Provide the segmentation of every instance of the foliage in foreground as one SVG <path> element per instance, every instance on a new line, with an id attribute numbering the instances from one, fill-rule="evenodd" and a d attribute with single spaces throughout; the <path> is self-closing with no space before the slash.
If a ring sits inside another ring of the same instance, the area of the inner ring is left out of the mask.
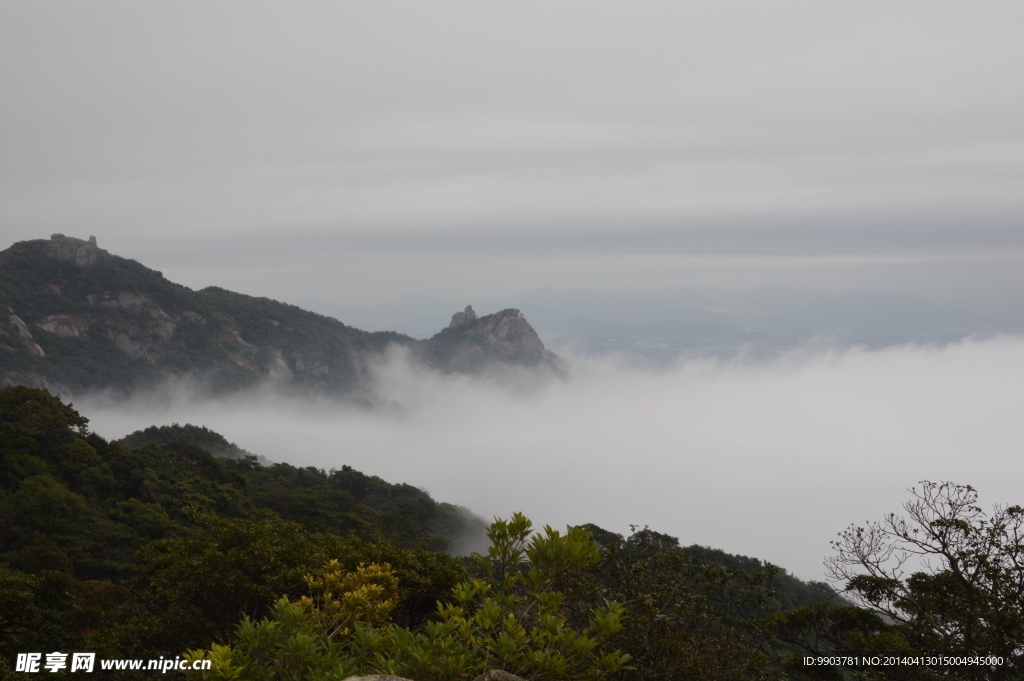
<path id="1" fill-rule="evenodd" d="M 833 579 L 845 583 L 847 595 L 863 608 L 852 608 L 821 604 L 775 617 L 780 634 L 804 645 L 811 652 L 910 656 L 928 661 L 946 657 L 1002 657 L 1002 665 L 954 665 L 929 663 L 911 667 L 861 670 L 863 678 L 910 679 L 953 679 L 997 681 L 1024 678 L 1024 509 L 1019 506 L 997 506 L 988 514 L 977 503 L 977 493 L 971 486 L 926 482 L 911 491 L 912 499 L 904 505 L 906 516 L 891 513 L 880 522 L 848 527 L 833 543 L 835 554 L 826 564 Z M 838 668 L 832 678 L 841 678 Z"/>
<path id="2" fill-rule="evenodd" d="M 548 527 L 530 537 L 531 522 L 518 513 L 508 521 L 496 520 L 488 530 L 492 545 L 486 557 L 480 556 L 481 577 L 460 582 L 451 592 L 451 603 L 438 603 L 436 618 L 415 630 L 386 621 L 397 595 L 397 585 L 390 565 L 369 565 L 345 574 L 336 563 L 328 563 L 320 573 L 307 578 L 310 595 L 294 601 L 282 596 L 269 616 L 257 622 L 245 617 L 232 644 L 194 652 L 192 657 L 209 657 L 214 663 L 208 679 L 343 679 L 356 672 L 391 674 L 425 681 L 469 679 L 489 669 L 501 669 L 528 679 L 599 679 L 624 667 L 630 656 L 602 645 L 622 629 L 623 606 L 611 600 L 591 609 L 582 627 L 569 626 L 563 594 L 553 588 L 563 576 L 587 568 L 600 560 L 598 546 L 583 528 L 569 528 L 564 535 Z"/>
<path id="3" fill-rule="evenodd" d="M 282 594 L 301 595 L 302 577 L 334 558 L 350 570 L 365 561 L 395 564 L 403 594 L 392 616 L 407 627 L 418 624 L 466 573 L 459 558 L 415 547 L 447 543 L 434 531 L 451 531 L 436 522 L 449 511 L 409 485 L 393 485 L 346 468 L 332 474 L 285 465 L 259 466 L 251 457 L 233 461 L 216 458 L 197 446 L 173 442 L 130 449 L 88 432 L 87 419 L 46 391 L 17 386 L 0 390 L 0 658 L 12 659 L 18 651 L 67 648 L 70 641 L 116 658 L 179 655 L 184 649 L 227 640 L 242 614 L 261 618 Z"/>
<path id="4" fill-rule="evenodd" d="M 615 675 L 623 681 L 674 679 L 748 681 L 786 674 L 793 678 L 962 679 L 1024 679 L 1024 513 L 1018 505 L 983 512 L 972 487 L 925 483 L 900 515 L 841 534 L 831 566 L 849 601 L 833 600 L 826 585 L 805 585 L 758 561 L 698 547 L 680 548 L 676 539 L 645 529 L 626 539 L 591 526 L 602 561 L 585 548 L 569 564 L 534 553 L 545 536 L 502 540 L 506 546 L 470 571 L 459 558 L 411 547 L 435 544 L 439 526 L 407 486 L 394 486 L 347 469 L 332 472 L 214 458 L 205 449 L 172 440 L 131 449 L 88 432 L 86 418 L 43 391 L 19 387 L 0 390 L 0 678 L 5 678 L 4 660 L 23 650 L 86 649 L 112 658 L 174 656 L 189 648 L 207 647 L 211 656 L 231 654 L 227 669 L 245 662 L 246 649 L 270 651 L 284 661 L 310 659 L 324 669 L 351 656 L 358 670 L 400 671 L 424 678 L 454 678 L 491 664 L 529 675 L 548 669 L 554 678 L 564 657 L 566 679 L 608 672 L 586 660 L 588 639 L 632 657 Z M 801 668 L 795 647 L 817 654 L 1002 655 L 1000 667 Z M 610 600 L 621 604 L 621 629 L 612 636 L 594 619 Z M 350 609 L 369 602 L 352 621 L 328 626 L 336 602 Z M 562 565 L 542 587 L 531 581 L 533 567 Z M 249 649 L 239 643 L 237 623 L 244 614 L 250 627 Z M 397 593 L 386 588 L 386 573 L 398 580 Z M 791 655 L 781 671 L 773 657 Z M 358 574 L 365 584 L 341 583 Z M 157 428 L 152 436 L 180 436 Z M 358 570 L 377 565 L 376 577 Z M 375 582 L 383 591 L 364 597 Z"/>

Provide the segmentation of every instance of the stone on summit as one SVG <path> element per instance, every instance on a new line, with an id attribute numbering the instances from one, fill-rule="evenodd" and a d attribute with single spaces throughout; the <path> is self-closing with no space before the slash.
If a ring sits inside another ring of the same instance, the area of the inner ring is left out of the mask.
<path id="1" fill-rule="evenodd" d="M 467 305 L 463 312 L 458 312 L 452 315 L 452 319 L 449 328 L 456 328 L 472 322 L 478 319 L 477 315 L 471 305 Z"/>

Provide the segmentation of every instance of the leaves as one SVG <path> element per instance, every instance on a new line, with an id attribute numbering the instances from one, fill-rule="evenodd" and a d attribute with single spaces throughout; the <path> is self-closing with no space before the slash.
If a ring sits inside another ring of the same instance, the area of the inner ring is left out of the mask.
<path id="1" fill-rule="evenodd" d="M 222 661 L 225 672 L 212 671 L 209 678 L 230 678 L 236 669 L 245 678 L 332 678 L 332 665 L 342 664 L 361 671 L 441 681 L 471 678 L 489 669 L 501 669 L 529 679 L 599 679 L 626 666 L 629 655 L 603 649 L 603 642 L 622 629 L 623 606 L 610 600 L 592 611 L 592 621 L 580 629 L 568 625 L 561 594 L 553 588 L 561 575 L 593 565 L 601 557 L 588 532 L 570 527 L 564 535 L 548 527 L 531 537 L 532 523 L 519 513 L 507 521 L 496 519 L 488 532 L 493 544 L 487 556 L 478 556 L 482 578 L 463 580 L 451 589 L 448 602 L 438 602 L 435 619 L 414 630 L 386 621 L 399 596 L 398 581 L 389 564 L 369 564 L 346 572 L 338 561 L 330 561 L 304 580 L 310 593 L 295 603 L 282 596 L 268 616 L 257 622 L 247 617 L 237 628 L 231 654 L 212 647 L 207 655 Z"/>

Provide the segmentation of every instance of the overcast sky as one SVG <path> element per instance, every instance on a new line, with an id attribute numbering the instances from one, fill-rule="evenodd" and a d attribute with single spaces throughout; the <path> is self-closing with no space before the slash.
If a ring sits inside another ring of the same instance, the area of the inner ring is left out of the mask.
<path id="1" fill-rule="evenodd" d="M 349 303 L 376 302 L 411 292 L 453 298 L 499 297 L 542 286 L 615 290 L 698 284 L 736 287 L 771 284 L 840 291 L 862 288 L 898 292 L 990 310 L 1023 310 L 1024 273 L 1024 7 L 1019 3 L 898 2 L 632 3 L 518 1 L 514 3 L 7 2 L 0 4 L 0 225 L 5 243 L 63 233 L 96 237 L 110 251 L 137 259 L 194 288 L 212 284 L 282 299 L 312 297 Z"/>

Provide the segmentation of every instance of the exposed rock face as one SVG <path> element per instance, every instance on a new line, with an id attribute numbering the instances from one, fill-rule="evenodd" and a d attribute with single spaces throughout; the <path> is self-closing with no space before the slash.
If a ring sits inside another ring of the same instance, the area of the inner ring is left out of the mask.
<path id="1" fill-rule="evenodd" d="M 36 326 L 44 330 L 62 337 L 73 337 L 77 338 L 85 335 L 88 330 L 89 326 L 88 322 L 82 317 L 75 315 L 54 314 L 46 316 L 41 320 L 36 322 Z"/>
<path id="2" fill-rule="evenodd" d="M 112 338 L 116 347 L 133 359 L 143 358 L 152 361 L 156 360 L 158 356 L 156 349 L 149 343 L 144 340 L 132 338 L 129 334 L 123 333 L 115 335 L 111 332 Z"/>
<path id="3" fill-rule="evenodd" d="M 270 359 L 267 364 L 267 376 L 272 379 L 280 381 L 287 381 L 292 379 L 294 374 L 283 356 L 281 349 L 275 349 L 272 354 Z"/>
<path id="4" fill-rule="evenodd" d="M 88 242 L 75 238 L 67 237 L 62 234 L 52 234 L 50 242 L 44 248 L 44 255 L 60 260 L 69 261 L 80 266 L 89 266 L 95 264 L 100 254 L 107 254 L 96 246 L 96 238 L 91 236 Z"/>
<path id="5" fill-rule="evenodd" d="M 14 314 L 14 310 L 8 307 L 10 322 L 15 326 L 22 341 L 28 349 L 30 353 L 38 357 L 45 357 L 45 352 L 35 341 L 30 331 L 24 321 Z"/>
<path id="6" fill-rule="evenodd" d="M 477 320 L 468 321 L 464 334 L 470 337 L 479 337 L 487 350 L 509 360 L 525 361 L 529 363 L 543 359 L 546 352 L 545 347 L 533 328 L 523 317 L 518 309 L 509 308 Z M 472 312 L 471 308 L 467 307 L 468 312 Z"/>
<path id="7" fill-rule="evenodd" d="M 191 311 L 186 311 L 182 313 L 182 317 L 189 322 L 198 326 L 206 326 L 207 322 L 206 318 L 201 315 Z"/>
<path id="8" fill-rule="evenodd" d="M 168 319 L 162 318 L 156 318 L 147 324 L 151 332 L 165 342 L 170 340 L 173 336 L 177 325 Z"/>
<path id="9" fill-rule="evenodd" d="M 20 385 L 32 388 L 46 390 L 51 394 L 59 397 L 66 402 L 70 402 L 73 398 L 72 390 L 61 383 L 51 380 L 44 376 L 33 373 L 13 372 L 1 372 L 0 377 L 0 389 L 10 386 Z"/>
<path id="10" fill-rule="evenodd" d="M 452 319 L 448 328 L 457 328 L 465 325 L 477 320 L 478 317 L 471 305 L 467 305 L 463 312 L 458 312 L 452 315 Z"/>
<path id="11" fill-rule="evenodd" d="M 478 371 L 493 362 L 524 366 L 536 366 L 547 364 L 553 368 L 557 368 L 557 358 L 545 348 L 537 333 L 517 309 L 511 308 L 478 318 L 470 305 L 465 310 L 455 314 L 449 327 L 428 341 L 429 347 L 425 355 L 442 368 L 455 371 Z"/>
<path id="12" fill-rule="evenodd" d="M 109 293 L 105 293 L 99 304 L 105 307 L 116 309 L 122 309 L 135 312 L 142 310 L 150 302 L 147 296 L 143 294 L 129 291 L 123 291 L 115 294 Z"/>
<path id="13" fill-rule="evenodd" d="M 305 353 L 293 352 L 292 356 L 296 370 L 300 372 L 310 374 L 314 376 L 322 376 L 329 373 L 329 366 L 326 362 L 326 358 L 318 353 Z"/>
<path id="14" fill-rule="evenodd" d="M 125 328 L 124 324 L 108 327 L 107 334 L 117 347 L 130 358 L 156 361 L 161 356 L 164 346 L 174 338 L 178 321 L 165 311 L 150 296 L 134 291 L 110 291 L 99 294 L 92 293 L 85 296 L 88 307 L 128 312 L 137 317 L 149 317 L 148 321 L 133 321 Z M 87 316 L 51 315 L 36 323 L 37 327 L 64 337 L 84 337 L 91 324 Z M 182 316 L 185 321 L 203 325 L 207 321 L 199 315 L 191 312 L 185 312 Z"/>

